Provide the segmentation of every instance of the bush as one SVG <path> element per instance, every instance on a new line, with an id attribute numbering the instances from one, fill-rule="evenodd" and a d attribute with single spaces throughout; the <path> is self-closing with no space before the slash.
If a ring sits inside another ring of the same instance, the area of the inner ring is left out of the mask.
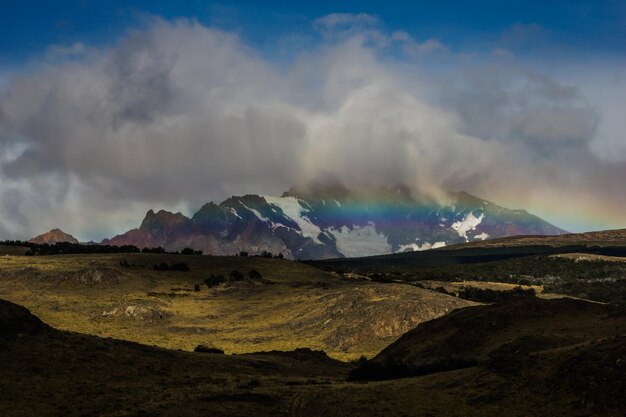
<path id="1" fill-rule="evenodd" d="M 239 254 L 239 256 L 244 257 L 248 257 L 248 252 L 246 251 L 241 251 Z"/>
<path id="2" fill-rule="evenodd" d="M 189 266 L 185 263 L 181 262 L 180 263 L 176 263 L 172 264 L 169 268 L 170 271 L 182 271 L 186 272 L 190 270 Z"/>
<path id="3" fill-rule="evenodd" d="M 370 276 L 371 281 L 375 282 L 384 283 L 391 283 L 394 281 L 386 275 L 383 275 L 379 273 L 375 273 Z"/>
<path id="4" fill-rule="evenodd" d="M 458 297 L 461 298 L 473 301 L 482 302 L 499 302 L 508 300 L 513 298 L 528 297 L 533 297 L 536 295 L 534 289 L 524 289 L 518 286 L 510 290 L 499 291 L 499 290 L 484 289 L 473 287 L 463 287 L 459 292 Z"/>
<path id="5" fill-rule="evenodd" d="M 210 276 L 204 279 L 204 283 L 206 284 L 209 289 L 222 283 L 226 281 L 224 275 L 215 275 L 211 274 Z"/>
<path id="6" fill-rule="evenodd" d="M 168 265 L 164 262 L 159 263 L 161 264 L 155 264 L 153 267 L 154 270 L 161 271 L 168 271 L 169 269 Z"/>
<path id="7" fill-rule="evenodd" d="M 229 281 L 233 282 L 234 281 L 242 281 L 244 278 L 244 276 L 240 271 L 234 270 L 229 274 Z"/>
<path id="8" fill-rule="evenodd" d="M 169 267 L 167 263 L 164 262 L 159 263 L 161 264 L 155 264 L 153 267 L 154 270 L 161 271 L 182 271 L 186 272 L 190 270 L 189 266 L 185 263 L 175 263 L 170 266 Z"/>
<path id="9" fill-rule="evenodd" d="M 180 253 L 180 254 L 185 255 L 202 255 L 203 253 L 203 251 L 199 250 L 195 250 L 191 248 L 184 248 Z"/>
<path id="10" fill-rule="evenodd" d="M 224 354 L 224 351 L 221 349 L 213 347 L 200 344 L 195 347 L 194 352 L 209 353 L 220 354 Z"/>
<path id="11" fill-rule="evenodd" d="M 145 247 L 140 251 L 143 253 L 165 253 L 165 251 L 164 249 L 160 247 L 152 248 Z"/>
<path id="12" fill-rule="evenodd" d="M 453 292 L 448 291 L 445 287 L 441 286 L 439 286 L 435 288 L 434 291 L 444 294 L 454 296 L 456 296 L 457 295 Z"/>
<path id="13" fill-rule="evenodd" d="M 195 284 L 194 286 L 194 290 L 195 292 L 199 292 L 201 289 L 200 290 L 200 286 L 199 284 Z"/>
<path id="14" fill-rule="evenodd" d="M 262 274 L 256 270 L 252 269 L 254 270 L 250 270 L 248 274 L 249 279 L 254 280 L 262 280 L 263 278 Z"/>

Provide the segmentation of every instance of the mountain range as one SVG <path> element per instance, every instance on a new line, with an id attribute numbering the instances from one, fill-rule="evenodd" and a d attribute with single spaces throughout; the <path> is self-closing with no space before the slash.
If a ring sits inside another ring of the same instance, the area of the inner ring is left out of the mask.
<path id="1" fill-rule="evenodd" d="M 162 247 L 169 251 L 179 251 L 187 247 L 216 255 L 230 255 L 244 251 L 254 255 L 266 251 L 293 259 L 318 259 L 377 255 L 437 248 L 455 244 L 516 235 L 559 235 L 567 232 L 523 210 L 511 210 L 465 192 L 449 193 L 443 202 L 424 196 L 416 197 L 404 186 L 381 189 L 373 193 L 358 193 L 339 185 L 301 188 L 293 187 L 280 197 L 261 195 L 232 196 L 219 204 L 211 202 L 204 205 L 190 218 L 180 213 L 149 210 L 139 227 L 100 243 L 112 245 L 134 245 L 138 247 Z"/>

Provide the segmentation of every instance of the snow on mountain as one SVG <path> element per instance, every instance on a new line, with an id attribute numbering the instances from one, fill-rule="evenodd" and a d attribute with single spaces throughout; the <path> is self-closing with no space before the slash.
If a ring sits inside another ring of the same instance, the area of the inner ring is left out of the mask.
<path id="1" fill-rule="evenodd" d="M 474 240 L 523 234 L 556 235 L 564 231 L 523 210 L 510 210 L 466 193 L 451 193 L 449 204 L 441 204 L 427 198 L 414 198 L 407 189 L 402 187 L 379 191 L 370 196 L 356 195 L 344 187 L 336 186 L 327 188 L 301 189 L 293 188 L 281 197 L 252 195 L 232 197 L 219 204 L 207 203 L 190 218 L 161 210 L 156 214 L 150 209 L 140 227 L 103 242 L 116 245 L 161 246 L 168 250 L 179 250 L 190 247 L 208 254 L 225 255 L 246 251 L 252 254 L 267 251 L 294 259 L 315 259 L 366 256 L 431 249 Z"/>
<path id="2" fill-rule="evenodd" d="M 481 213 L 479 217 L 474 216 L 473 212 L 469 212 L 463 219 L 452 224 L 451 228 L 457 232 L 459 236 L 465 238 L 466 242 L 468 239 L 467 232 L 475 230 L 477 226 L 481 223 L 485 215 Z"/>
<path id="3" fill-rule="evenodd" d="M 423 243 L 421 246 L 416 243 L 414 243 L 403 245 L 399 245 L 399 249 L 398 252 L 417 251 L 421 251 L 440 248 L 446 246 L 445 242 L 440 241 L 432 244 L 428 242 Z"/>
<path id="4" fill-rule="evenodd" d="M 266 217 L 261 214 L 260 212 L 253 208 L 251 208 L 247 206 L 242 202 L 240 201 L 239 203 L 246 209 L 252 212 L 256 217 L 265 222 L 270 222 L 269 218 Z M 236 213 L 233 208 L 233 211 L 236 215 Z"/>
<path id="5" fill-rule="evenodd" d="M 310 207 L 305 209 L 306 202 L 299 200 L 294 197 L 278 197 L 266 196 L 262 196 L 266 202 L 281 209 L 284 215 L 297 224 L 302 234 L 302 236 L 310 238 L 317 243 L 322 244 L 318 237 L 322 230 L 310 220 L 306 215 L 310 210 Z"/>
<path id="6" fill-rule="evenodd" d="M 383 233 L 378 233 L 375 224 L 371 221 L 365 226 L 354 225 L 350 227 L 343 225 L 340 229 L 330 228 L 329 231 L 335 239 L 336 245 L 339 252 L 347 257 L 371 256 L 375 255 L 388 254 L 392 252 L 392 247 L 389 243 L 387 236 Z"/>
<path id="7" fill-rule="evenodd" d="M 485 240 L 489 238 L 489 234 L 484 232 L 480 234 L 474 236 L 474 240 L 475 239 Z"/>

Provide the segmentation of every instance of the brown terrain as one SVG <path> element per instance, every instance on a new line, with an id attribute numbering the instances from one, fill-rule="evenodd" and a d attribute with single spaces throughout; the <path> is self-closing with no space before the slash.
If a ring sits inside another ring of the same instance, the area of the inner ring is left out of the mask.
<path id="1" fill-rule="evenodd" d="M 390 415 L 413 416 L 530 416 L 619 417 L 626 408 L 626 312 L 622 309 L 570 300 L 523 299 L 509 304 L 463 308 L 443 317 L 420 325 L 367 363 L 345 363 L 328 358 L 323 352 L 300 349 L 287 352 L 275 351 L 241 355 L 174 351 L 118 340 L 56 330 L 43 323 L 24 308 L 12 303 L 0 301 L 0 412 L 4 416 L 186 416 L 373 416 Z"/>
<path id="2" fill-rule="evenodd" d="M 596 246 L 622 246 L 626 245 L 626 229 L 618 229 L 616 230 L 611 230 L 592 232 L 563 234 L 554 236 L 532 235 L 524 235 L 507 237 L 492 239 L 464 244 L 456 245 L 444 248 L 438 249 L 442 251 L 449 250 L 454 250 L 468 247 L 483 248 L 515 247 L 519 246 L 546 245 L 555 247 L 575 245 Z"/>
<path id="3" fill-rule="evenodd" d="M 68 234 L 57 228 L 55 228 L 46 233 L 40 235 L 33 238 L 29 240 L 30 243 L 45 244 L 53 244 L 62 242 L 75 243 L 80 243 L 72 235 Z"/>

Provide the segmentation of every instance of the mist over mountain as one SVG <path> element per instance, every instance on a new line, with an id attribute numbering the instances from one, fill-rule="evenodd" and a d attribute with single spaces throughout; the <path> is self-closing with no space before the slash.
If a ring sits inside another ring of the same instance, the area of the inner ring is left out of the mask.
<path id="1" fill-rule="evenodd" d="M 241 250 L 255 255 L 266 251 L 294 259 L 320 259 L 340 257 L 355 257 L 424 250 L 460 243 L 521 234 L 544 235 L 559 235 L 564 231 L 523 210 L 510 210 L 464 192 L 449 193 L 443 203 L 426 195 L 413 196 L 408 187 L 398 186 L 366 191 L 353 191 L 338 183 L 291 188 L 280 197 L 253 194 L 231 197 L 219 204 L 207 203 L 190 218 L 178 213 L 149 210 L 140 227 L 101 242 L 113 245 L 134 245 L 138 247 L 162 247 L 173 252 L 189 247 L 207 254 L 223 255 L 238 254 Z"/>
<path id="2" fill-rule="evenodd" d="M 624 227 L 624 174 L 626 170 L 620 110 L 624 94 L 622 63 L 607 59 L 602 65 L 584 59 L 585 66 L 538 65 L 515 54 L 510 39 L 526 39 L 537 34 L 535 26 L 521 25 L 505 29 L 498 40 L 481 47 L 451 46 L 441 39 L 417 36 L 368 14 L 334 13 L 299 23 L 311 47 L 298 45 L 290 32 L 271 44 L 291 48 L 287 58 L 278 60 L 232 28 L 222 28 L 195 20 L 151 17 L 104 45 L 83 43 L 50 46 L 23 65 L 23 70 L 0 75 L 0 236 L 23 239 L 54 225 L 66 230 L 81 230 L 80 240 L 97 240 L 136 224 L 136 214 L 157 206 L 189 214 L 207 200 L 220 201 L 232 193 L 239 195 L 259 193 L 278 195 L 288 186 L 333 175 L 351 187 L 407 184 L 412 191 L 441 200 L 449 190 L 464 190 L 489 197 L 509 207 L 525 207 L 573 231 Z"/>

